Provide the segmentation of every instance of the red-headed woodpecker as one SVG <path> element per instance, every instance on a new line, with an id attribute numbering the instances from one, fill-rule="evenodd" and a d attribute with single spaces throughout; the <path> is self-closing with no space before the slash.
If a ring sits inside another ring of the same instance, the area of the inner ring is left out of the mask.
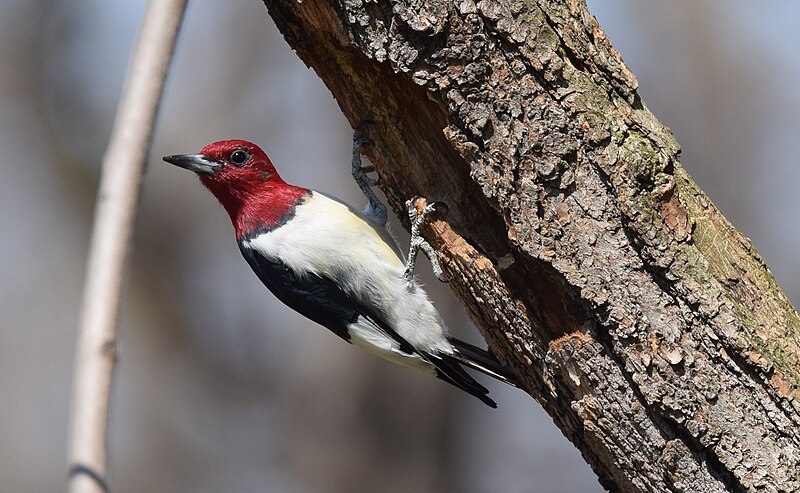
<path id="1" fill-rule="evenodd" d="M 461 363 L 516 387 L 515 378 L 502 367 L 491 353 L 449 336 L 444 323 L 425 292 L 406 269 L 400 249 L 384 228 L 386 217 L 385 208 L 368 189 L 374 182 L 366 179 L 360 164 L 360 142 L 358 138 L 354 150 L 354 174 L 371 201 L 364 215 L 325 194 L 285 183 L 265 153 L 257 145 L 241 140 L 220 141 L 204 147 L 199 154 L 165 156 L 165 161 L 197 173 L 201 181 L 218 199 L 230 216 L 242 254 L 261 281 L 283 303 L 347 341 L 398 364 L 423 370 L 475 396 L 491 407 L 496 407 L 487 390 L 463 370 Z"/>

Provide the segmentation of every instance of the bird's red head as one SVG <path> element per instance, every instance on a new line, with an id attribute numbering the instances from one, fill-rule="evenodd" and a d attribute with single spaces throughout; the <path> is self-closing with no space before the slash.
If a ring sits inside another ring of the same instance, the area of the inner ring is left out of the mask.
<path id="1" fill-rule="evenodd" d="M 280 176 L 263 150 L 255 144 L 242 140 L 225 140 L 206 145 L 197 155 L 175 155 L 163 157 L 165 161 L 190 170 L 198 174 L 201 181 L 217 198 L 229 214 L 239 237 L 249 234 L 259 229 L 274 227 L 289 214 L 308 192 L 308 190 L 286 184 Z"/>
<path id="2" fill-rule="evenodd" d="M 242 140 L 226 140 L 212 143 L 201 149 L 199 156 L 214 164 L 210 173 L 199 173 L 201 181 L 218 197 L 217 190 L 224 191 L 228 189 L 235 192 L 246 193 L 258 193 L 265 185 L 284 184 L 282 180 L 269 159 L 262 149 L 253 143 Z"/>

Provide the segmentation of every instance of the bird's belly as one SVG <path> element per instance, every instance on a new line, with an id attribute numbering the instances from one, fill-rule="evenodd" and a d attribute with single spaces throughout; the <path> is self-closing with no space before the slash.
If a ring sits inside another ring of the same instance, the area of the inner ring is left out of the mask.
<path id="1" fill-rule="evenodd" d="M 318 201 L 311 201 L 299 208 L 293 220 L 276 229 L 262 234 L 248 241 L 247 245 L 266 257 L 281 261 L 298 276 L 319 276 L 332 280 L 350 297 L 363 306 L 366 314 L 379 317 L 411 344 L 423 350 L 451 353 L 453 348 L 447 340 L 445 326 L 424 290 L 414 282 L 409 288 L 403 278 L 404 264 L 388 244 L 370 227 L 364 224 L 362 220 L 337 204 L 335 208 L 317 208 Z"/>

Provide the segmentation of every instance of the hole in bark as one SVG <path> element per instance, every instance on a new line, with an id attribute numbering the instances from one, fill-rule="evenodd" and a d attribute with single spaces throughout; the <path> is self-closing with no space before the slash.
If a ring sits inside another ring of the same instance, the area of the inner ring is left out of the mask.
<path id="1" fill-rule="evenodd" d="M 508 269 L 501 272 L 501 278 L 515 297 L 525 304 L 527 311 L 541 321 L 542 335 L 547 338 L 547 342 L 557 339 L 567 334 L 577 332 L 585 332 L 585 328 L 588 317 L 581 302 L 575 299 L 571 290 L 563 276 L 547 263 L 514 253 L 516 269 Z"/>

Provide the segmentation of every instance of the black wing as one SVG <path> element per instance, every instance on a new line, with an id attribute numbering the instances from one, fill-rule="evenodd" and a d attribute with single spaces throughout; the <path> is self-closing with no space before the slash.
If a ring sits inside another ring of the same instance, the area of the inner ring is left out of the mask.
<path id="1" fill-rule="evenodd" d="M 356 321 L 360 313 L 356 306 L 345 293 L 334 284 L 331 280 L 314 275 L 302 277 L 298 276 L 282 262 L 268 259 L 257 252 L 240 244 L 240 249 L 244 257 L 263 284 L 282 302 L 302 315 L 327 328 L 343 339 L 349 342 L 348 326 Z"/>

